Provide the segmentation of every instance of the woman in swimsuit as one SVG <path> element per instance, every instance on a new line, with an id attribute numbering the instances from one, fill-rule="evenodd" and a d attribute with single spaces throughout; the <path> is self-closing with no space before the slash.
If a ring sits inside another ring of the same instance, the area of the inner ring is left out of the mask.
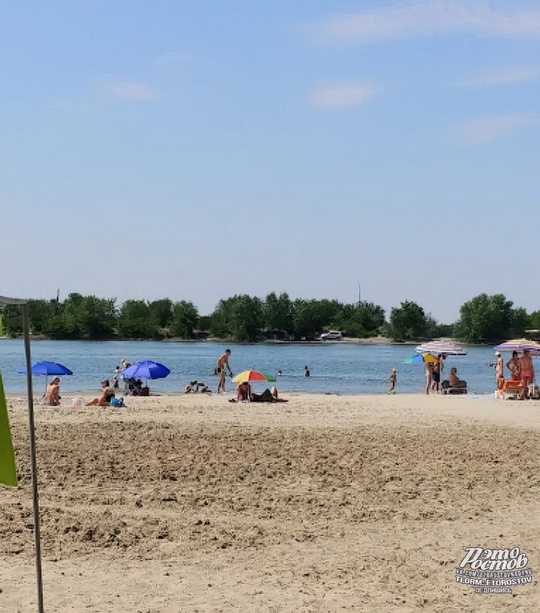
<path id="1" fill-rule="evenodd" d="M 520 381 L 522 377 L 521 376 L 521 365 L 520 360 L 518 356 L 518 351 L 513 351 L 511 359 L 507 362 L 506 367 L 510 370 L 511 374 L 511 379 L 514 381 Z"/>
<path id="2" fill-rule="evenodd" d="M 88 406 L 109 406 L 111 398 L 115 398 L 115 393 L 112 387 L 111 388 L 109 380 L 104 380 L 101 382 L 103 393 L 101 398 L 96 398 L 85 405 Z"/>

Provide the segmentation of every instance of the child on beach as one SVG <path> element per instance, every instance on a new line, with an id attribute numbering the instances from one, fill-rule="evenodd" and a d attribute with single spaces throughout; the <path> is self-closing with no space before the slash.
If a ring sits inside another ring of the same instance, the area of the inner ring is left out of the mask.
<path id="1" fill-rule="evenodd" d="M 387 381 L 390 385 L 390 388 L 387 393 L 390 394 L 394 394 L 396 393 L 395 386 L 396 388 L 397 378 L 397 372 L 396 368 L 393 368 Z"/>

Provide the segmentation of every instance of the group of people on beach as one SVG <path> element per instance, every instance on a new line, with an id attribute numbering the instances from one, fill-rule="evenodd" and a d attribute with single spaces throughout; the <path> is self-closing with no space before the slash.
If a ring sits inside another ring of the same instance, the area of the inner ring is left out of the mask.
<path id="1" fill-rule="evenodd" d="M 271 389 L 266 389 L 260 394 L 253 392 L 249 381 L 240 381 L 235 388 L 235 397 L 230 399 L 230 402 L 287 402 L 279 398 L 277 389 L 274 385 Z M 218 376 L 217 393 L 226 393 L 226 376 L 234 377 L 229 361 L 232 352 L 231 349 L 226 349 L 223 354 L 219 356 L 213 374 Z M 212 392 L 206 383 L 196 379 L 187 383 L 184 389 L 184 393 L 202 393 L 211 394 Z M 306 364 L 304 371 L 304 375 L 309 377 L 310 373 Z M 283 371 L 279 370 L 277 374 L 281 376 Z"/>
<path id="2" fill-rule="evenodd" d="M 506 364 L 506 368 L 510 371 L 510 382 L 519 382 L 521 387 L 523 388 L 520 397 L 521 399 L 530 398 L 530 389 L 534 382 L 534 365 L 529 350 L 524 350 L 520 358 L 518 351 L 514 350 L 510 359 Z M 504 375 L 504 361 L 500 351 L 496 351 L 495 373 L 497 394 L 501 394 L 507 382 Z"/>
<path id="3" fill-rule="evenodd" d="M 466 382 L 458 377 L 456 367 L 452 367 L 447 381 L 442 381 L 442 375 L 444 368 L 444 362 L 446 359 L 446 353 L 434 356 L 430 355 L 428 359 L 424 359 L 425 363 L 426 384 L 425 389 L 425 394 L 438 393 L 446 386 L 453 388 L 466 388 Z M 386 394 L 395 394 L 397 383 L 397 368 L 392 368 L 389 377 L 385 380 L 389 387 Z"/>

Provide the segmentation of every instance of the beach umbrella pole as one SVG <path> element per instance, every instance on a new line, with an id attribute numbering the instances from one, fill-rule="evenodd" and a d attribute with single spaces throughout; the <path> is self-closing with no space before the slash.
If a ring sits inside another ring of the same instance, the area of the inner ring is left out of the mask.
<path id="1" fill-rule="evenodd" d="M 27 390 L 28 404 L 31 478 L 33 505 L 34 536 L 35 554 L 36 577 L 38 602 L 38 613 L 45 613 L 44 608 L 42 571 L 41 554 L 40 521 L 38 489 L 36 444 L 35 439 L 35 429 L 31 361 L 29 316 L 27 300 L 0 296 L 0 304 L 17 305 L 21 308 L 26 364 Z"/>
<path id="2" fill-rule="evenodd" d="M 44 613 L 43 587 L 41 555 L 40 522 L 37 469 L 37 462 L 35 432 L 32 378 L 28 305 L 26 303 L 21 305 L 26 364 L 29 428 L 30 456 L 32 491 L 33 505 L 34 537 L 35 557 L 38 603 L 38 613 Z"/>

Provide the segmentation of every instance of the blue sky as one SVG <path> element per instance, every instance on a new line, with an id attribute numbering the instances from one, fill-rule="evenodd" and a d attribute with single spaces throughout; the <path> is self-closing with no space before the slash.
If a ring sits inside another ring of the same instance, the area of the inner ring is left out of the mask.
<path id="1" fill-rule="evenodd" d="M 0 224 L 1 294 L 28 297 L 52 297 L 76 291 L 105 297 L 190 299 L 206 314 L 220 299 L 240 292 L 263 297 L 270 291 L 286 291 L 293 297 L 356 300 L 360 281 L 363 297 L 389 309 L 406 299 L 415 300 L 442 322 L 455 321 L 461 304 L 480 292 L 503 293 L 517 305 L 539 310 L 535 254 L 540 229 L 539 184 L 540 4 L 525 0 L 339 1 L 92 0 L 7 1 L 0 8 L 1 194 Z"/>

